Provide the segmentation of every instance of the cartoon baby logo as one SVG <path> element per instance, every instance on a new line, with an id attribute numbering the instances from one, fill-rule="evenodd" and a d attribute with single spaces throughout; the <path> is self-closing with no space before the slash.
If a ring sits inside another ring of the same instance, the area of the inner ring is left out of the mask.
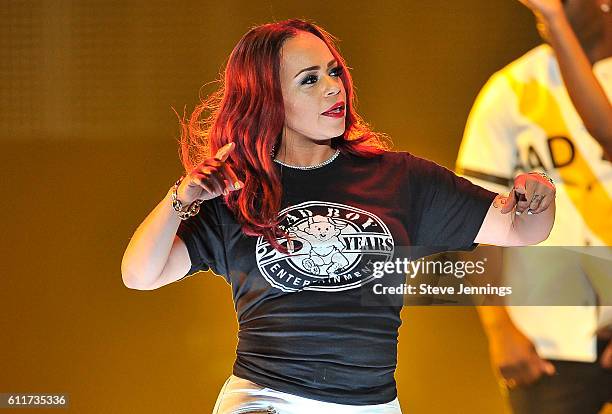
<path id="1" fill-rule="evenodd" d="M 318 275 L 322 273 L 332 274 L 349 264 L 348 259 L 341 252 L 346 248 L 338 237 L 348 223 L 328 217 L 317 215 L 306 220 L 302 229 L 296 226 L 288 228 L 290 237 L 296 236 L 298 240 L 302 242 L 304 253 L 308 253 L 308 256 L 302 260 L 302 266 L 308 271 L 314 274 Z"/>
<path id="2" fill-rule="evenodd" d="M 374 279 L 372 262 L 389 260 L 393 255 L 394 245 L 392 236 L 384 222 L 377 216 L 367 211 L 343 204 L 320 201 L 310 201 L 289 207 L 278 213 L 283 218 L 279 227 L 288 233 L 291 239 L 289 243 L 282 238 L 277 241 L 288 246 L 289 255 L 278 252 L 262 237 L 258 239 L 256 249 L 257 264 L 264 278 L 273 286 L 287 292 L 303 290 L 336 291 L 356 288 Z"/>

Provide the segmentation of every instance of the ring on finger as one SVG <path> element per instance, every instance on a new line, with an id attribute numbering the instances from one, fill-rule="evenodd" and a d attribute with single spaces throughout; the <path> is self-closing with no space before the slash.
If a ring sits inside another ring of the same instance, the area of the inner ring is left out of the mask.
<path id="1" fill-rule="evenodd" d="M 544 197 L 543 195 L 535 194 L 534 194 L 530 202 L 530 209 L 535 210 L 539 204 L 540 204 Z M 536 206 L 534 207 L 532 209 L 532 206 Z"/>
<path id="2" fill-rule="evenodd" d="M 535 194 L 534 194 L 530 202 L 529 207 L 527 211 L 527 214 L 532 215 L 534 211 L 538 209 L 544 197 L 543 195 Z"/>

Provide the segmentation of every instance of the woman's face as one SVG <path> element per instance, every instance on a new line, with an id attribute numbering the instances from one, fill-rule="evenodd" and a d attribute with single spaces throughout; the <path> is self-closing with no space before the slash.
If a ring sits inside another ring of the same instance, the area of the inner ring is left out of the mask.
<path id="1" fill-rule="evenodd" d="M 300 32 L 297 36 L 286 40 L 281 50 L 280 78 L 285 111 L 285 124 L 287 136 L 298 138 L 308 138 L 314 140 L 326 140 L 342 135 L 345 129 L 345 113 L 346 95 L 343 83 L 339 76 L 341 69 L 325 43 L 319 37 L 307 32 Z M 338 102 L 343 102 L 343 109 L 338 113 L 322 114 Z"/>

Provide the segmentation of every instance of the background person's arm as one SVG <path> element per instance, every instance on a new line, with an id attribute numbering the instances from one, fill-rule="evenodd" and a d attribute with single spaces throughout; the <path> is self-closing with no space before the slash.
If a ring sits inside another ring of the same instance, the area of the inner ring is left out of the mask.
<path id="1" fill-rule="evenodd" d="M 552 375 L 556 372 L 553 364 L 539 357 L 534 345 L 514 324 L 504 306 L 477 306 L 476 308 L 484 330 L 488 340 L 490 356 L 492 365 L 498 370 L 504 381 L 506 386 L 511 387 L 530 384 L 534 382 L 544 374 Z"/>
<path id="2" fill-rule="evenodd" d="M 612 156 L 612 106 L 600 84 L 593 73 L 591 63 L 579 42 L 568 20 L 560 0 L 519 0 L 533 11 L 542 26 L 543 35 L 553 49 L 568 93 L 575 108 L 582 120 L 588 132 L 600 143 L 608 157 Z"/>

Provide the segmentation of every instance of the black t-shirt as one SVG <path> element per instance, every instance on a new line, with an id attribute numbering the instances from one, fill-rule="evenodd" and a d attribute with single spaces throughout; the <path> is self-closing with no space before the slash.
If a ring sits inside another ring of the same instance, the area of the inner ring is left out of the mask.
<path id="1" fill-rule="evenodd" d="M 302 170 L 274 164 L 282 174 L 283 200 L 279 217 L 285 217 L 281 225 L 292 231 L 293 254 L 285 255 L 273 249 L 263 238 L 244 235 L 221 197 L 204 202 L 198 215 L 181 222 L 177 234 L 186 244 L 192 265 L 186 276 L 208 269 L 224 277 L 231 286 L 239 326 L 237 356 L 233 369 L 234 374 L 263 386 L 308 398 L 335 403 L 361 405 L 387 403 L 397 396 L 394 377 L 401 306 L 362 306 L 362 287 L 372 282 L 371 261 L 393 261 L 394 251 L 401 246 L 429 246 L 436 250 L 470 250 L 495 194 L 471 183 L 435 163 L 404 152 L 387 152 L 369 159 L 342 153 L 333 161 L 316 169 Z"/>

